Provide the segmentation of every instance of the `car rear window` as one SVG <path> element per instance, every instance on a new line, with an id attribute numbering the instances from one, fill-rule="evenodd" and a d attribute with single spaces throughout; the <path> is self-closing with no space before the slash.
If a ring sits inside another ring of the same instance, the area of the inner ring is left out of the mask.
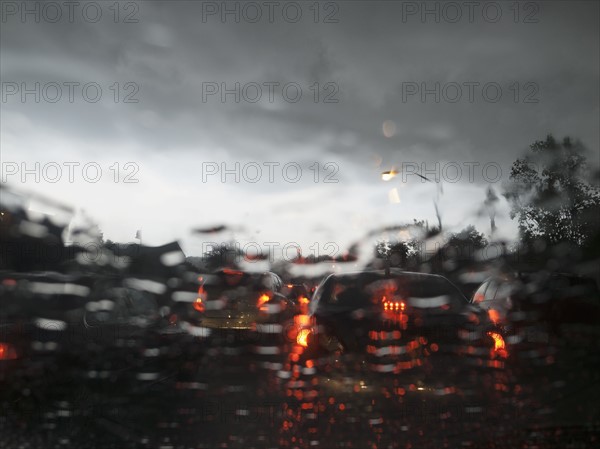
<path id="1" fill-rule="evenodd" d="M 445 303 L 455 306 L 465 305 L 467 301 L 457 288 L 450 281 L 440 276 L 406 275 L 386 278 L 372 274 L 355 275 L 335 277 L 330 278 L 331 284 L 323 296 L 329 304 L 347 308 L 364 307 L 387 300 L 406 300 L 418 307 L 433 307 Z"/>

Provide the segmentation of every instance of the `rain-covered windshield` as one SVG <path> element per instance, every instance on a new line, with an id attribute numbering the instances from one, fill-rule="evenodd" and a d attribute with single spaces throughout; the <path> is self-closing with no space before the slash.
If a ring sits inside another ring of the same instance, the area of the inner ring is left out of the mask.
<path id="1" fill-rule="evenodd" d="M 600 297 L 599 2 L 574 1 L 452 2 L 432 1 L 178 1 L 154 0 L 0 1 L 0 448 L 305 449 L 312 448 L 431 449 L 597 448 L 600 444 Z"/>

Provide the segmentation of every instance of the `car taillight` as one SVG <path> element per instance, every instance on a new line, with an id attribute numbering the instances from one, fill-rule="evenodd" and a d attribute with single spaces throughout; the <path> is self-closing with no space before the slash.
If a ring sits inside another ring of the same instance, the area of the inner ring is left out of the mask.
<path id="1" fill-rule="evenodd" d="M 381 298 L 381 304 L 384 312 L 393 313 L 398 313 L 400 314 L 404 312 L 406 308 L 406 303 L 400 298 L 394 298 L 391 300 L 388 299 L 386 295 Z"/>
<path id="2" fill-rule="evenodd" d="M 383 304 L 384 311 L 389 312 L 393 312 L 400 313 L 404 312 L 406 308 L 406 304 L 402 301 L 384 301 Z"/>
<path id="3" fill-rule="evenodd" d="M 489 309 L 488 311 L 488 315 L 490 319 L 494 324 L 498 324 L 500 322 L 501 318 L 501 317 L 498 311 L 494 309 Z"/>
<path id="4" fill-rule="evenodd" d="M 194 301 L 193 306 L 195 310 L 201 313 L 204 313 L 205 309 L 205 305 L 204 301 L 206 300 L 208 295 L 207 294 L 203 286 L 203 284 L 201 284 L 198 289 L 198 296 L 196 300 Z M 199 276 L 198 280 L 203 283 L 203 278 Z"/>
<path id="5" fill-rule="evenodd" d="M 296 340 L 297 344 L 303 347 L 308 347 L 308 339 L 312 331 L 309 329 L 301 329 L 298 333 Z"/>
<path id="6" fill-rule="evenodd" d="M 383 319 L 387 321 L 392 322 L 398 325 L 403 329 L 407 327 L 409 318 L 407 313 L 406 313 L 408 309 L 406 303 L 400 298 L 389 300 L 384 296 L 381 300 L 382 315 Z"/>
<path id="7" fill-rule="evenodd" d="M 5 343 L 0 343 L 0 360 L 13 360 L 17 359 L 17 352 L 15 348 L 11 344 Z"/>
<path id="8" fill-rule="evenodd" d="M 205 307 L 201 297 L 199 297 L 193 302 L 193 306 L 195 310 L 201 313 L 202 313 L 205 311 Z"/>
<path id="9" fill-rule="evenodd" d="M 487 335 L 492 339 L 494 343 L 493 354 L 502 357 L 507 357 L 508 353 L 506 349 L 506 345 L 504 339 L 501 334 L 495 332 L 487 332 Z"/>
<path id="10" fill-rule="evenodd" d="M 265 294 L 263 294 L 258 298 L 257 303 L 257 308 L 262 311 L 264 312 L 268 311 L 268 306 L 267 308 L 266 304 L 270 299 L 269 295 Z"/>

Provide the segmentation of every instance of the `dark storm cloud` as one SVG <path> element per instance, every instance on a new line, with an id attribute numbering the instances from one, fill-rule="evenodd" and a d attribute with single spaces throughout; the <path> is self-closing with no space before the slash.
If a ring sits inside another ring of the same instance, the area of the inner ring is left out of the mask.
<path id="1" fill-rule="evenodd" d="M 527 144 L 548 132 L 573 134 L 593 148 L 598 148 L 598 4 L 591 2 L 539 2 L 538 23 L 513 23 L 508 7 L 503 8 L 503 19 L 491 24 L 476 13 L 474 22 L 421 21 L 418 16 L 404 17 L 401 2 L 339 2 L 338 23 L 313 23 L 307 19 L 295 24 L 276 19 L 274 23 L 221 22 L 217 16 L 202 17 L 202 2 L 152 2 L 140 2 L 139 23 L 86 23 L 81 20 L 66 24 L 28 23 L 8 19 L 2 26 L 2 80 L 34 82 L 60 81 L 99 82 L 105 90 L 103 101 L 96 104 L 21 104 L 10 101 L 2 105 L 5 112 L 22 111 L 38 126 L 59 130 L 71 136 L 108 142 L 126 138 L 134 139 L 151 150 L 164 151 L 193 146 L 195 142 L 227 148 L 233 158 L 250 155 L 266 159 L 293 154 L 295 144 L 363 163 L 370 155 L 379 154 L 388 165 L 405 161 L 466 160 L 510 162 Z M 258 103 L 228 101 L 221 105 L 217 94 L 202 102 L 202 82 L 233 83 L 295 82 L 303 86 L 303 99 L 297 103 L 285 102 L 277 95 L 274 105 L 266 101 L 266 89 Z M 438 82 L 442 88 L 453 81 L 462 86 L 462 99 L 454 103 L 429 95 L 423 103 L 419 93 L 406 96 L 406 82 L 431 88 Z M 107 88 L 114 82 L 132 81 L 140 87 L 137 104 L 110 104 Z M 309 87 L 315 82 L 339 85 L 338 104 L 314 103 Z M 503 93 L 498 102 L 486 101 L 477 86 L 473 103 L 468 101 L 466 83 L 499 83 Z M 389 140 L 382 135 L 381 123 L 391 119 L 397 126 L 396 134 Z M 514 101 L 514 83 L 519 83 L 520 100 Z M 527 94 L 538 103 L 522 103 Z"/>
<path id="2" fill-rule="evenodd" d="M 220 159 L 228 161 L 297 161 L 307 166 L 314 160 L 332 160 L 347 167 L 339 176 L 361 176 L 348 166 L 370 168 L 376 183 L 379 161 L 382 169 L 406 163 L 431 164 L 436 161 L 498 162 L 506 168 L 529 143 L 551 131 L 558 136 L 569 134 L 579 137 L 595 152 L 598 148 L 598 4 L 589 2 L 541 2 L 533 23 L 513 23 L 510 9 L 503 6 L 503 19 L 492 24 L 477 13 L 472 23 L 468 20 L 452 23 L 403 16 L 403 3 L 386 2 L 339 2 L 338 23 L 312 23 L 304 7 L 305 20 L 292 24 L 280 19 L 273 23 L 221 22 L 217 14 L 202 20 L 202 2 L 139 2 L 138 23 L 87 23 L 81 20 L 63 24 L 23 22 L 10 16 L 2 26 L 2 80 L 20 82 L 95 82 L 103 86 L 103 100 L 90 104 L 77 97 L 75 103 L 19 102 L 16 95 L 3 102 L 3 132 L 11 133 L 13 117 L 26 117 L 32 131 L 62 135 L 66 139 L 97 144 L 109 155 L 116 143 L 131 142 L 144 151 L 131 157 L 165 154 L 190 163 Z M 285 102 L 277 89 L 274 103 L 268 101 L 265 87 L 261 102 L 233 101 L 231 94 L 223 104 L 218 94 L 203 99 L 202 88 L 207 81 L 232 88 L 235 83 L 299 83 L 304 95 L 298 103 Z M 453 84 L 461 86 L 461 100 L 454 102 L 428 94 L 423 102 L 420 92 L 410 94 L 407 87 L 422 89 Z M 109 86 L 133 82 L 138 89 L 133 103 L 114 102 Z M 336 85 L 335 103 L 315 102 L 309 88 L 314 83 Z M 488 82 L 501 87 L 503 96 L 494 102 L 484 98 L 481 87 Z M 382 123 L 392 120 L 396 133 L 388 138 L 382 134 Z M 476 85 L 472 102 L 465 83 Z M 44 152 L 59 154 L 61 149 L 51 147 Z"/>

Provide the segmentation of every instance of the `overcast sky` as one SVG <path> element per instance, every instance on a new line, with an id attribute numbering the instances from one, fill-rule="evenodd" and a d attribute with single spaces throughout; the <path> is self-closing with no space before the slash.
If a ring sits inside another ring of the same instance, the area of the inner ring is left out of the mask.
<path id="1" fill-rule="evenodd" d="M 3 2 L 0 39 L 2 183 L 43 193 L 83 209 L 98 222 L 107 239 L 130 242 L 140 228 L 145 243 L 155 245 L 180 238 L 188 255 L 200 253 L 202 242 L 232 237 L 242 242 L 297 242 L 326 254 L 325 244 L 332 241 L 341 249 L 371 229 L 416 218 L 436 222 L 433 201 L 437 196 L 445 227 L 458 230 L 471 222 L 488 234 L 488 217 L 477 215 L 489 184 L 500 193 L 511 163 L 535 140 L 549 134 L 578 137 L 590 150 L 590 157 L 596 164 L 599 157 L 599 2 L 589 1 L 515 2 L 436 3 L 373 1 L 324 2 L 316 11 L 313 2 L 279 2 L 270 7 L 265 3 L 152 1 L 122 2 L 117 10 L 111 2 L 82 2 L 71 11 L 62 1 L 36 7 L 34 2 Z M 442 189 L 411 174 L 382 182 L 381 171 L 403 168 L 409 171 L 425 168 L 428 178 L 440 177 Z M 501 237 L 514 238 L 516 229 L 502 200 L 497 220 Z M 191 236 L 191 228 L 229 224 L 235 231 L 207 237 Z M 41 170 L 22 179 L 22 168 L 34 169 L 37 161 Z M 239 16 L 222 14 L 224 7 L 239 11 Z M 223 183 L 221 168 L 232 170 Z M 73 163 L 72 182 L 66 164 Z M 421 16 L 425 9 L 440 12 Z"/>

